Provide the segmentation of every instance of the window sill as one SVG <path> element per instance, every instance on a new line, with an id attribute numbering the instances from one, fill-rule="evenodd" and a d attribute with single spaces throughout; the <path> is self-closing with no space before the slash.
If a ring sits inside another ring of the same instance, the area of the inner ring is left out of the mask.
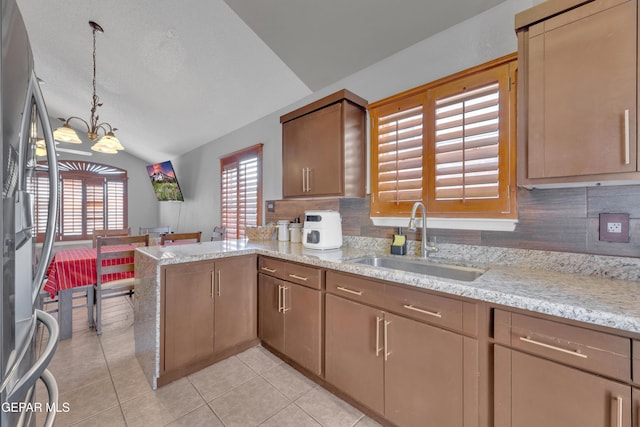
<path id="1" fill-rule="evenodd" d="M 514 231 L 518 220 L 516 219 L 497 219 L 475 218 L 427 218 L 427 228 L 444 229 L 469 230 L 494 231 Z M 407 227 L 409 219 L 406 217 L 370 217 L 375 226 L 397 227 Z M 416 223 L 418 227 L 422 226 L 419 218 Z"/>

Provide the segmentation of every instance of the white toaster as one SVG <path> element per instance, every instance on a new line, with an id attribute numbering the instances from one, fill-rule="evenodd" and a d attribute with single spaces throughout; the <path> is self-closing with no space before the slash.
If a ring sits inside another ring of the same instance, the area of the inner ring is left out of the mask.
<path id="1" fill-rule="evenodd" d="M 342 230 L 341 217 L 339 212 L 330 210 L 310 210 L 305 212 L 302 240 L 303 247 L 314 249 L 335 249 L 342 247 Z"/>

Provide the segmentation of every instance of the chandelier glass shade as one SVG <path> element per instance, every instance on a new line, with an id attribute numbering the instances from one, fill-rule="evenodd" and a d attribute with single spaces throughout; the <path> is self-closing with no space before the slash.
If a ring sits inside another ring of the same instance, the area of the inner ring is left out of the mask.
<path id="1" fill-rule="evenodd" d="M 98 108 L 103 105 L 100 101 L 96 93 L 96 32 L 104 32 L 103 28 L 94 21 L 89 21 L 93 35 L 93 90 L 91 106 L 91 116 L 88 122 L 79 117 L 73 116 L 66 118 L 58 118 L 64 124 L 54 131 L 54 139 L 61 142 L 77 144 L 81 144 L 82 142 L 77 133 L 69 124 L 73 120 L 83 123 L 86 127 L 87 138 L 95 144 L 91 147 L 93 151 L 110 154 L 115 154 L 124 149 L 124 148 L 114 133 L 118 129 L 106 122 L 99 123 L 99 117 L 96 113 Z"/>

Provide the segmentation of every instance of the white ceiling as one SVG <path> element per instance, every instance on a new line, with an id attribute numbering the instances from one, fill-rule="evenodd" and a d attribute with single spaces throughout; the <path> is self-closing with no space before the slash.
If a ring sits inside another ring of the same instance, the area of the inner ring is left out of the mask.
<path id="1" fill-rule="evenodd" d="M 504 0 L 326 0 L 193 0 L 184 2 L 172 0 L 66 0 L 62 2 L 47 0 L 17 0 L 30 36 L 37 74 L 44 81 L 42 87 L 50 117 L 79 116 L 88 121 L 90 113 L 92 67 L 92 36 L 88 21 L 97 21 L 106 32 L 97 35 L 97 93 L 104 105 L 98 109 L 99 118 L 118 128 L 116 133 L 129 153 L 150 162 L 172 159 L 271 113 L 415 43 L 500 3 Z"/>

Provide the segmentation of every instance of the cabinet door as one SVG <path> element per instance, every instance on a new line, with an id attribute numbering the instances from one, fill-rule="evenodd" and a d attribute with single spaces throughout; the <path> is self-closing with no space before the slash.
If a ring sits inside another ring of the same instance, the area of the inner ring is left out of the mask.
<path id="1" fill-rule="evenodd" d="M 284 304 L 283 308 L 285 319 L 284 333 L 285 337 L 285 354 L 305 368 L 318 375 L 322 375 L 321 364 L 321 356 L 322 320 L 321 313 L 322 295 L 321 291 L 308 288 L 285 281 L 283 290 Z"/>
<path id="2" fill-rule="evenodd" d="M 164 306 L 164 357 L 163 361 L 164 371 L 170 371 L 184 366 L 212 355 L 214 351 L 214 307 L 213 278 L 214 264 L 186 264 L 167 267 L 165 273 L 164 294 L 162 298 Z"/>
<path id="3" fill-rule="evenodd" d="M 255 256 L 244 256 L 230 258 L 215 262 L 215 352 L 218 353 L 229 349 L 237 345 L 257 338 L 257 261 Z"/>
<path id="4" fill-rule="evenodd" d="M 528 43 L 528 178 L 562 177 L 636 171 L 637 152 L 636 129 L 636 92 L 637 70 L 636 1 L 616 0 L 590 3 L 530 27 Z M 629 117 L 629 132 L 625 137 L 625 110 Z M 627 136 L 630 145 L 626 148 Z"/>
<path id="5" fill-rule="evenodd" d="M 631 387 L 623 384 L 553 362 L 495 345 L 495 427 L 558 427 L 575 426 L 586 427 L 631 426 Z"/>
<path id="6" fill-rule="evenodd" d="M 632 408 L 632 416 L 633 420 L 632 427 L 640 427 L 640 389 L 634 388 L 632 391 L 632 397 L 633 401 Z"/>
<path id="7" fill-rule="evenodd" d="M 343 172 L 344 168 L 342 132 L 342 103 L 337 103 L 284 123 L 283 128 L 283 197 L 301 196 L 340 195 L 343 191 Z"/>
<path id="8" fill-rule="evenodd" d="M 385 417 L 397 425 L 406 426 L 463 426 L 464 399 L 463 362 L 463 337 L 458 334 L 385 312 L 385 321 L 384 332 L 386 345 L 385 364 Z"/>
<path id="9" fill-rule="evenodd" d="M 366 406 L 380 414 L 384 414 L 383 365 L 384 359 L 382 337 L 382 329 L 384 320 L 382 311 L 357 303 L 328 294 L 325 303 L 325 379 L 329 382 Z"/>
<path id="10" fill-rule="evenodd" d="M 284 315 L 281 311 L 282 301 L 282 295 L 281 291 L 284 281 L 260 273 L 259 278 L 259 333 L 260 339 L 282 353 L 285 353 L 284 338 Z"/>

